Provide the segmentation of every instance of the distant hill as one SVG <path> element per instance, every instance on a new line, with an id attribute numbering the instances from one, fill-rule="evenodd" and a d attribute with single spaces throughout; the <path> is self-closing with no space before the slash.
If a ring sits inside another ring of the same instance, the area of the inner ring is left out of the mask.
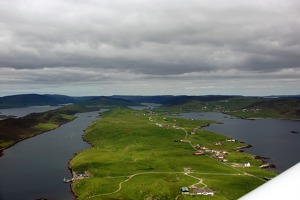
<path id="1" fill-rule="evenodd" d="M 72 97 L 64 95 L 53 95 L 47 94 L 43 95 L 39 94 L 23 94 L 19 95 L 14 95 L 10 96 L 0 97 L 0 109 L 6 108 L 10 108 L 25 107 L 32 106 L 55 105 L 66 104 L 70 103 L 79 104 L 83 106 L 126 106 L 139 105 L 139 103 L 126 99 L 115 98 L 100 96 L 94 96 L 76 97 Z"/>
<path id="2" fill-rule="evenodd" d="M 271 95 L 273 96 L 268 96 L 265 98 L 281 98 L 296 99 L 300 99 L 300 95 Z"/>
<path id="3" fill-rule="evenodd" d="M 299 95 L 285 96 L 253 97 L 217 95 L 195 96 L 171 96 L 173 95 L 141 96 L 119 95 L 110 97 L 100 96 L 73 97 L 62 95 L 53 95 L 26 94 L 22 95 L 17 95 L 2 97 L 0 97 L 0 108 L 8 108 L 32 106 L 47 105 L 54 105 L 72 103 L 87 107 L 106 107 L 129 106 L 138 105 L 141 103 L 157 103 L 163 105 L 158 109 L 162 111 L 175 112 L 198 111 L 213 111 L 226 113 L 237 116 L 248 118 L 264 117 L 273 118 L 277 118 L 300 119 L 300 102 Z"/>
<path id="4" fill-rule="evenodd" d="M 26 94 L 22 95 L 14 95 L 12 96 L 0 97 L 0 108 L 22 107 L 24 107 L 36 105 L 55 105 L 60 104 L 73 102 L 73 100 L 71 99 L 69 99 L 65 96 L 53 96 L 47 95 L 29 94 Z"/>
<path id="5" fill-rule="evenodd" d="M 256 102 L 253 103 L 244 109 L 244 113 L 246 111 L 255 111 L 258 113 L 267 113 L 267 112 L 271 114 L 278 115 L 278 117 L 289 118 L 296 119 L 300 119 L 300 99 L 290 98 L 274 98 L 268 99 L 270 98 L 266 99 L 260 99 Z"/>
<path id="6" fill-rule="evenodd" d="M 114 98 L 101 96 L 99 97 L 94 97 L 90 99 L 83 101 L 77 104 L 84 106 L 92 106 L 103 107 L 120 106 L 129 106 L 140 105 L 132 101 L 125 99 Z"/>
<path id="7" fill-rule="evenodd" d="M 164 104 L 171 101 L 172 100 L 178 97 L 176 96 L 169 95 L 153 96 L 135 96 L 117 95 L 113 95 L 115 96 L 111 96 L 111 98 L 122 99 L 127 100 L 138 103 L 153 103 Z"/>
<path id="8" fill-rule="evenodd" d="M 166 103 L 161 107 L 157 109 L 164 111 L 180 112 L 199 111 L 206 112 L 211 111 L 227 113 L 233 115 L 246 118 L 277 118 L 296 119 L 300 119 L 300 99 L 294 98 L 285 98 L 273 97 L 269 98 L 265 97 L 254 97 L 232 96 L 179 96 Z"/>
<path id="9" fill-rule="evenodd" d="M 19 95 L 14 95 L 10 96 L 0 97 L 0 109 L 7 108 L 25 107 L 32 106 L 54 105 L 55 105 L 71 103 L 75 103 L 87 100 L 92 98 L 94 97 L 73 97 L 62 95 L 51 95 L 47 94 L 43 95 L 37 94 L 23 94 Z"/>
<path id="10" fill-rule="evenodd" d="M 156 103 L 166 105 L 173 105 L 182 104 L 192 100 L 204 101 L 208 101 L 221 100 L 228 98 L 235 97 L 235 96 L 213 95 L 199 96 L 191 96 L 181 95 L 177 96 L 169 95 L 146 96 L 130 96 L 114 95 L 116 96 L 112 96 L 112 98 L 124 99 L 139 103 Z"/>

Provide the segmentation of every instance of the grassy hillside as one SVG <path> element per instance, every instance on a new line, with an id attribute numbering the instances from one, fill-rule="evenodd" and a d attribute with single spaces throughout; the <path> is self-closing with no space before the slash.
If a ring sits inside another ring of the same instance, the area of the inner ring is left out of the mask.
<path id="1" fill-rule="evenodd" d="M 29 94 L 26 94 L 22 95 L 15 95 L 3 97 L 0 97 L 0 108 L 8 108 L 25 107 L 29 106 L 48 105 L 55 105 L 74 102 L 74 101 L 71 97 L 54 95 L 47 95 Z"/>
<path id="2" fill-rule="evenodd" d="M 2 97 L 0 97 L 0 109 L 7 108 L 16 108 L 21 107 L 36 106 L 51 105 L 55 105 L 73 103 L 79 103 L 85 101 L 87 101 L 95 97 L 91 96 L 81 97 L 72 97 L 64 95 L 54 95 L 46 94 L 42 95 L 38 94 L 21 94 L 19 95 L 14 95 Z"/>
<path id="3" fill-rule="evenodd" d="M 110 108 L 113 107 L 127 106 L 140 105 L 132 101 L 124 99 L 113 98 L 101 96 L 99 97 L 95 97 L 87 100 L 80 103 L 79 104 L 84 106 L 95 107 L 103 108 L 110 107 Z"/>
<path id="4" fill-rule="evenodd" d="M 156 114 L 150 111 L 136 111 L 118 108 L 102 114 L 102 119 L 90 125 L 86 131 L 84 138 L 94 146 L 81 152 L 72 159 L 70 163 L 74 172 L 88 171 L 90 177 L 81 180 L 77 180 L 72 184 L 72 188 L 79 199 L 197 199 L 212 199 L 211 197 L 199 196 L 193 197 L 179 193 L 179 188 L 184 186 L 207 187 L 215 191 L 214 199 L 236 199 L 264 183 L 263 177 L 274 177 L 274 173 L 259 168 L 261 161 L 254 159 L 252 155 L 235 151 L 237 147 L 245 145 L 239 142 L 225 142 L 228 137 L 198 129 L 208 124 L 212 121 L 201 121 L 172 118 Z M 220 162 L 211 152 L 201 156 L 196 156 L 192 153 L 198 150 L 199 146 L 218 151 L 227 151 L 226 155 L 227 163 Z M 242 166 L 242 162 L 250 162 L 252 166 L 247 168 Z M 216 142 L 222 142 L 222 146 L 216 146 Z M 189 140 L 184 142 L 178 142 L 181 140 Z"/>
<path id="5" fill-rule="evenodd" d="M 157 111 L 185 112 L 190 111 L 213 111 L 226 113 L 240 117 L 249 118 L 277 118 L 296 119 L 300 119 L 300 99 L 276 98 L 269 98 L 247 97 L 236 97 L 224 96 L 223 99 L 212 99 L 190 98 L 186 98 L 184 99 L 180 98 L 176 101 L 168 103 L 157 109 Z"/>
<path id="6" fill-rule="evenodd" d="M 65 106 L 58 109 L 45 112 L 41 113 L 33 113 L 21 118 L 11 118 L 5 119 L 0 121 L 0 149 L 6 148 L 14 144 L 19 141 L 53 129 L 58 128 L 57 127 L 74 119 L 74 113 L 89 111 L 89 109 L 76 105 L 68 105 L 70 106 Z"/>

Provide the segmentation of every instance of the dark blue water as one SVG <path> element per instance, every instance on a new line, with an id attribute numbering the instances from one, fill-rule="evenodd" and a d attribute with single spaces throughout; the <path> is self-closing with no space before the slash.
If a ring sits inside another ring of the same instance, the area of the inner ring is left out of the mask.
<path id="1" fill-rule="evenodd" d="M 222 124 L 213 124 L 202 129 L 223 134 L 244 142 L 253 146 L 252 148 L 244 149 L 245 152 L 269 158 L 268 162 L 275 164 L 278 172 L 282 172 L 300 162 L 300 121 L 275 119 L 266 119 L 246 120 L 215 112 L 204 112 L 202 113 L 196 112 L 190 113 L 182 113 L 180 117 L 192 119 L 213 120 L 224 123 Z M 292 133 L 293 130 L 299 133 L 299 134 Z"/>
<path id="2" fill-rule="evenodd" d="M 64 177 L 70 178 L 71 174 L 67 167 L 70 159 L 79 151 L 90 147 L 91 146 L 82 140 L 83 130 L 90 124 L 98 118 L 98 112 L 92 112 L 88 113 L 77 114 L 78 118 L 56 129 L 18 143 L 10 148 L 4 151 L 4 156 L 0 158 L 0 200 L 31 200 L 41 198 L 60 200 L 74 199 L 70 186 L 62 181 Z"/>

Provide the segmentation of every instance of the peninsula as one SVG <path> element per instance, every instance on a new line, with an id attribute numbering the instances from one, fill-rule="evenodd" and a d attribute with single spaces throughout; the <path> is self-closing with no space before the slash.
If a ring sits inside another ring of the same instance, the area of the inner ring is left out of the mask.
<path id="1" fill-rule="evenodd" d="M 92 148 L 82 151 L 71 160 L 70 165 L 74 173 L 89 172 L 90 177 L 72 182 L 72 188 L 78 199 L 196 199 L 206 199 L 208 195 L 214 195 L 213 199 L 237 199 L 265 182 L 266 177 L 269 179 L 277 175 L 260 167 L 263 163 L 252 155 L 237 151 L 237 148 L 246 145 L 227 137 L 219 134 L 201 130 L 202 127 L 207 125 L 213 121 L 202 121 L 173 118 L 150 110 L 139 111 L 122 108 L 117 108 L 102 114 L 101 120 L 95 122 L 88 127 L 84 136 L 85 140 L 92 144 Z"/>

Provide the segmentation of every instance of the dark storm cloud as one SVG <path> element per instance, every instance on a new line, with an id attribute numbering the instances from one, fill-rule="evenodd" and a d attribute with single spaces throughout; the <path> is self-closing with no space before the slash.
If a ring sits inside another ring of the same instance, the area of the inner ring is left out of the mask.
<path id="1" fill-rule="evenodd" d="M 137 0 L 122 1 L 118 0 L 80 0 L 76 1 L 66 0 L 1 0 L 0 5 L 0 60 L 1 80 L 7 79 L 8 71 L 15 69 L 14 73 L 21 75 L 26 68 L 28 76 L 20 77 L 14 76 L 15 81 L 42 82 L 46 83 L 52 79 L 61 82 L 72 82 L 74 78 L 61 74 L 62 70 L 67 70 L 70 75 L 77 74 L 81 82 L 98 81 L 103 81 L 102 73 L 107 73 L 110 79 L 119 79 L 120 77 L 155 78 L 171 79 L 175 77 L 180 78 L 220 78 L 233 77 L 238 78 L 257 77 L 274 78 L 284 74 L 284 78 L 299 76 L 300 58 L 300 2 L 295 0 L 268 0 L 264 1 L 228 0 L 219 0 L 211 2 L 200 0 L 179 1 Z M 81 73 L 89 70 L 91 73 Z M 34 78 L 30 79 L 30 73 Z"/>

